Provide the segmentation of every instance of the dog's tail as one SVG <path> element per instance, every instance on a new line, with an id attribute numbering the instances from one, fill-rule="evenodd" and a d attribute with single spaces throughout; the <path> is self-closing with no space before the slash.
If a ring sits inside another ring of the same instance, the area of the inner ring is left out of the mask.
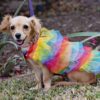
<path id="1" fill-rule="evenodd" d="M 56 84 L 51 87 L 54 88 L 60 86 L 72 86 L 79 85 L 83 85 L 84 83 L 72 82 L 61 81 L 61 82 L 54 83 Z"/>
<path id="2" fill-rule="evenodd" d="M 91 82 L 82 83 L 76 82 L 69 82 L 63 81 L 55 83 L 56 84 L 51 87 L 54 88 L 60 86 L 71 86 L 84 85 L 88 85 L 93 83 L 93 79 Z"/>
<path id="3" fill-rule="evenodd" d="M 63 81 L 55 83 L 56 84 L 51 87 L 54 88 L 60 86 L 70 86 L 83 85 L 87 85 L 92 84 L 90 85 L 95 84 L 97 84 L 97 81 L 95 77 L 94 79 L 93 79 L 88 82 L 82 82 L 84 83 L 76 82 L 69 82 Z"/>

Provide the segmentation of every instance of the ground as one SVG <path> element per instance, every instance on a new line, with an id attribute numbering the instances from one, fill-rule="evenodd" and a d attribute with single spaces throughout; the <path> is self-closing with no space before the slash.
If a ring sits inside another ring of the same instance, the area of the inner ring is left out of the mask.
<path id="1" fill-rule="evenodd" d="M 34 80 L 29 80 L 33 78 L 25 77 L 23 78 L 18 78 L 10 80 L 7 80 L 0 83 L 0 100 L 100 100 L 100 85 L 99 81 L 97 86 L 84 85 L 82 86 L 77 86 L 61 87 L 62 86 L 52 89 L 48 90 L 50 91 L 45 92 L 41 90 L 36 90 L 32 89 L 34 88 Z"/>

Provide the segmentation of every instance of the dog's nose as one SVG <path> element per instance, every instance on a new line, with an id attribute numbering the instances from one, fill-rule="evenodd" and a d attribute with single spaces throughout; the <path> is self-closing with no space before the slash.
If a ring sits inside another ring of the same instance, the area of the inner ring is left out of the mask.
<path id="1" fill-rule="evenodd" d="M 22 34 L 18 33 L 14 36 L 18 39 L 20 39 L 21 35 Z"/>

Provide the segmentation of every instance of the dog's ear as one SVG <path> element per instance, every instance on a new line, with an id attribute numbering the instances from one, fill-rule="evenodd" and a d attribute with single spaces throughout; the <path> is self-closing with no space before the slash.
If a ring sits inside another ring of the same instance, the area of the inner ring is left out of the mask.
<path id="1" fill-rule="evenodd" d="M 3 19 L 0 25 L 0 32 L 9 32 L 10 28 L 10 21 L 12 17 L 10 15 L 6 15 Z"/>
<path id="2" fill-rule="evenodd" d="M 41 29 L 41 24 L 39 19 L 38 19 L 34 16 L 29 18 L 30 22 L 31 25 L 34 31 L 34 32 L 39 34 Z"/>

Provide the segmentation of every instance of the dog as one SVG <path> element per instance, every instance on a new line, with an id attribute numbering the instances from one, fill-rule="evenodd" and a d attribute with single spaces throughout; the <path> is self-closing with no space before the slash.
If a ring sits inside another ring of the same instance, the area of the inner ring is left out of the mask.
<path id="1" fill-rule="evenodd" d="M 40 20 L 35 17 L 36 16 L 30 17 L 28 18 L 24 16 L 20 16 L 12 17 L 9 15 L 8 15 L 3 18 L 3 20 L 0 26 L 0 32 L 6 32 L 11 34 L 15 41 L 21 49 L 25 57 L 27 62 L 32 66 L 33 70 L 34 70 L 37 81 L 37 85 L 36 88 L 40 89 L 43 85 L 46 91 L 47 90 L 51 88 L 51 80 L 53 76 L 53 75 L 58 74 L 63 75 L 69 78 L 69 81 L 70 79 L 72 83 L 71 84 L 73 84 L 77 82 L 81 84 L 81 83 L 88 84 L 95 83 L 96 81 L 96 74 L 100 74 L 100 63 L 99 65 L 100 59 L 100 52 L 96 50 L 92 50 L 90 47 L 86 47 L 81 44 L 83 43 L 77 42 L 70 42 L 68 39 L 68 38 L 62 36 L 59 31 L 53 30 L 49 30 L 45 28 L 42 28 Z M 71 85 L 68 82 L 67 85 Z"/>

